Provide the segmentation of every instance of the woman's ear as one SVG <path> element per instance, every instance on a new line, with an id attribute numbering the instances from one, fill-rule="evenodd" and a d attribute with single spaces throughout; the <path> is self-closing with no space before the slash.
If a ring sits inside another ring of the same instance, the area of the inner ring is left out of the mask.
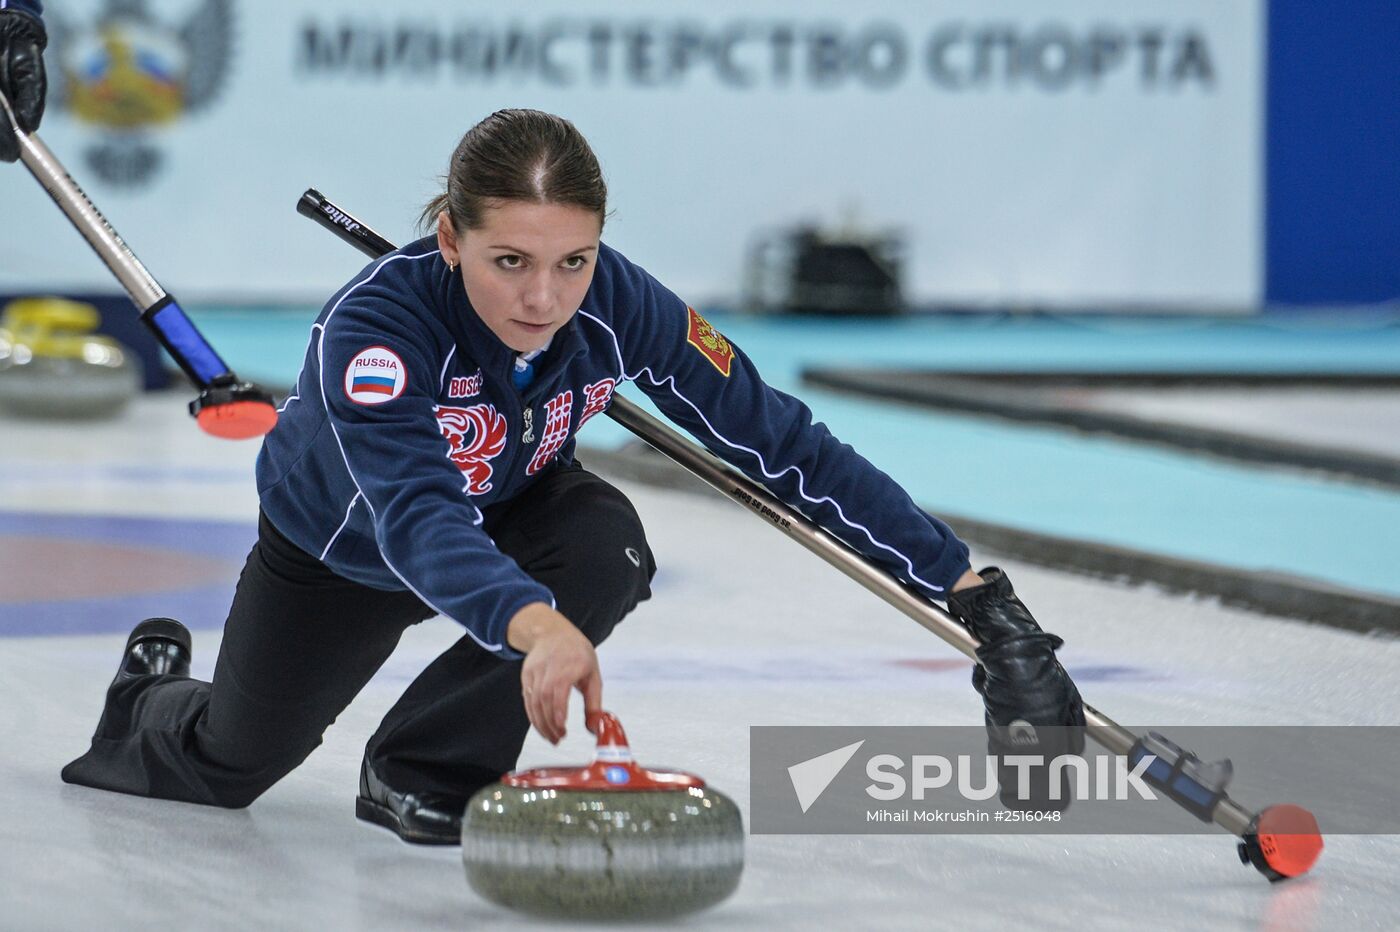
<path id="1" fill-rule="evenodd" d="M 437 225 L 437 241 L 444 260 L 450 266 L 455 267 L 460 264 L 460 256 L 457 243 L 457 238 L 448 211 L 439 211 Z"/>

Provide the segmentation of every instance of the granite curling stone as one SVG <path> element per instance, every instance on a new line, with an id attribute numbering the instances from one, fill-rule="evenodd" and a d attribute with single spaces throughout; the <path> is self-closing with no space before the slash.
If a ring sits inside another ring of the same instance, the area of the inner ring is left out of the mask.
<path id="1" fill-rule="evenodd" d="M 736 889 L 743 869 L 745 833 L 740 812 L 734 802 L 691 773 L 645 770 L 634 761 L 621 726 L 610 713 L 603 712 L 590 719 L 589 728 L 597 737 L 597 755 L 591 765 L 514 771 L 477 793 L 466 807 L 462 828 L 462 854 L 469 885 L 481 896 L 501 906 L 540 916 L 577 919 L 656 919 L 679 916 L 718 904 Z"/>
<path id="2" fill-rule="evenodd" d="M 100 314 L 92 305 L 54 298 L 23 298 L 8 304 L 0 321 L 0 408 L 13 415 L 38 418 L 97 419 L 118 415 L 141 389 L 142 377 L 139 365 L 116 341 L 93 332 L 100 322 Z"/>

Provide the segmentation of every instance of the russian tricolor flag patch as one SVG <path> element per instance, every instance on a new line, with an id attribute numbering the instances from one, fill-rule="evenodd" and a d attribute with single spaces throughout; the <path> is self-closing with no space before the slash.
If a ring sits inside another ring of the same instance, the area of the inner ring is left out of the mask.
<path id="1" fill-rule="evenodd" d="M 352 394 L 357 394 L 361 392 L 368 392 L 389 395 L 393 395 L 395 387 L 395 379 L 366 375 L 358 375 L 354 377 L 351 390 Z"/>
<path id="2" fill-rule="evenodd" d="M 361 351 L 350 361 L 345 373 L 344 386 L 347 397 L 354 403 L 364 405 L 376 405 L 391 401 L 400 396 L 406 387 L 407 379 L 406 369 L 400 356 L 385 346 L 372 346 Z"/>

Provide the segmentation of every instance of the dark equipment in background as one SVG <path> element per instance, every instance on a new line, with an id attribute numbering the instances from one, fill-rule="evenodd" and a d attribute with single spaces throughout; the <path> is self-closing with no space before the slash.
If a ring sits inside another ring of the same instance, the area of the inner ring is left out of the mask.
<path id="1" fill-rule="evenodd" d="M 824 232 L 809 224 L 756 235 L 747 255 L 743 309 L 749 312 L 823 316 L 894 316 L 905 310 L 901 281 L 905 242 L 897 232 L 869 235 L 851 232 Z"/>

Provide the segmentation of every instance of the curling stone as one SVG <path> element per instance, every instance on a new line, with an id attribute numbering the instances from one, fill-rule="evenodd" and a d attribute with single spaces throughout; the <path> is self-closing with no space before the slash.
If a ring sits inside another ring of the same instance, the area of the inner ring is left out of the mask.
<path id="1" fill-rule="evenodd" d="M 93 332 L 100 322 L 99 312 L 91 305 L 55 298 L 24 298 L 8 303 L 0 320 L 0 407 L 12 414 L 28 417 L 76 419 L 97 419 L 117 416 L 140 390 L 142 379 L 139 363 L 114 340 Z"/>
<path id="2" fill-rule="evenodd" d="M 731 800 L 689 773 L 643 769 L 634 761 L 621 726 L 613 715 L 603 711 L 590 719 L 589 728 L 598 737 L 596 758 L 590 765 L 514 771 L 477 793 L 467 805 L 462 824 L 462 854 L 469 884 L 478 894 L 499 905 L 535 915 L 574 919 L 657 919 L 678 916 L 712 906 L 729 896 L 737 886 L 743 869 L 744 829 L 740 812 Z"/>

